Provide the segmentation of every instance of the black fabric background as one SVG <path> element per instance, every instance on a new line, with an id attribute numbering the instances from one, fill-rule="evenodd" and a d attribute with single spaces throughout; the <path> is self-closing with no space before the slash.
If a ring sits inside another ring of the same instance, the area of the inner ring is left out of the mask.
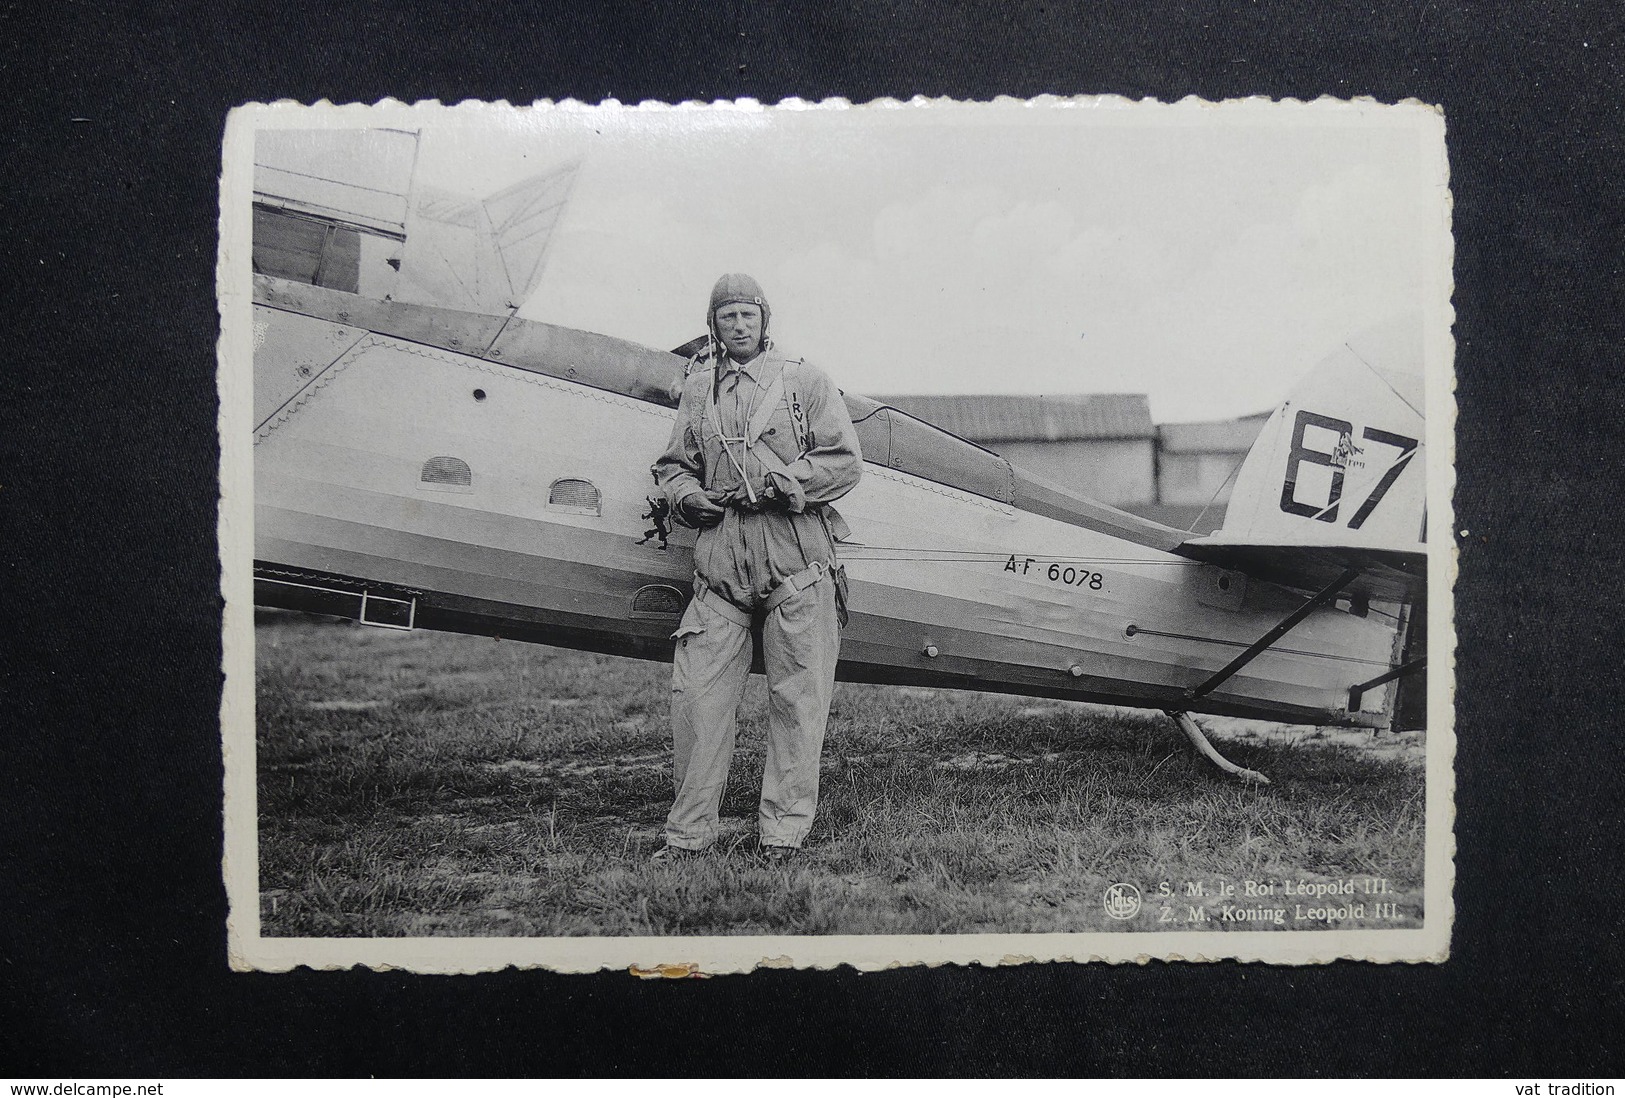
<path id="1" fill-rule="evenodd" d="M 826 4 L 809 13 L 766 2 L 577 6 L 420 5 L 409 14 L 341 0 L 324 4 L 69 4 L 0 13 L 12 113 L 0 166 L 0 219 L 7 244 L 5 358 L 0 370 L 0 606 L 5 611 L 0 786 L 0 1070 L 18 1076 L 724 1074 L 1621 1074 L 1621 769 L 1615 689 L 1622 677 L 1620 469 L 1621 31 L 1617 6 L 1579 3 L 1262 3 Z M 216 187 L 223 120 L 230 105 L 253 99 L 622 99 L 1032 95 L 1049 92 L 1176 98 L 1363 96 L 1440 102 L 1447 112 L 1456 230 L 1460 539 L 1457 923 L 1452 960 L 1443 966 L 1086 966 L 797 973 L 659 983 L 514 972 L 467 979 L 366 972 L 235 975 L 224 969 L 224 893 L 220 882 L 219 611 L 214 523 Z"/>

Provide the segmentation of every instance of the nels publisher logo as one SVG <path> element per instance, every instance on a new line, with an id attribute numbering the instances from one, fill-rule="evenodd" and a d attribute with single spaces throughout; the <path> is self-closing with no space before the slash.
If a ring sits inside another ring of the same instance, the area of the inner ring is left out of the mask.
<path id="1" fill-rule="evenodd" d="M 1122 920 L 1132 919 L 1139 912 L 1141 904 L 1140 891 L 1135 885 L 1128 883 L 1115 883 L 1105 890 L 1103 903 L 1105 912 L 1113 919 Z"/>

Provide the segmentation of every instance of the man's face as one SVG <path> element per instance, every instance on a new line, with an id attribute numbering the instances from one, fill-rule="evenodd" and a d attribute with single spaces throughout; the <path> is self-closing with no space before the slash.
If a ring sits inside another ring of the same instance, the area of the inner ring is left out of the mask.
<path id="1" fill-rule="evenodd" d="M 731 303 L 719 307 L 714 314 L 717 330 L 731 357 L 740 362 L 749 361 L 760 349 L 762 331 L 762 310 L 758 305 L 747 303 Z"/>

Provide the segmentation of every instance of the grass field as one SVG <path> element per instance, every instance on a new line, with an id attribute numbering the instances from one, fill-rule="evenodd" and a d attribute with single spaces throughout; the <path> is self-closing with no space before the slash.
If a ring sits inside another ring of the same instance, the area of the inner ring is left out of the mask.
<path id="1" fill-rule="evenodd" d="M 753 677 L 741 722 L 741 741 L 723 807 L 724 836 L 712 853 L 680 864 L 650 863 L 672 795 L 668 732 L 669 666 L 481 638 L 381 630 L 297 615 L 263 614 L 257 628 L 259 822 L 263 934 L 277 936 L 809 934 L 1271 929 L 1271 923 L 1227 921 L 1225 905 L 1286 907 L 1287 928 L 1419 925 L 1424 825 L 1421 734 L 1392 737 L 1205 719 L 1222 751 L 1273 778 L 1268 788 L 1236 784 L 1194 757 L 1166 717 L 1134 711 L 973 693 L 840 684 L 825 745 L 822 806 L 805 856 L 789 869 L 764 865 L 754 855 L 754 820 L 763 755 L 765 685 Z M 1327 901 L 1282 895 L 1283 884 L 1386 877 L 1399 918 L 1315 918 L 1294 921 L 1293 904 L 1324 908 Z M 1147 901 L 1133 920 L 1112 920 L 1102 908 L 1103 889 L 1117 881 L 1137 883 Z M 1246 881 L 1276 881 L 1273 898 L 1246 897 Z M 1156 891 L 1165 880 L 1177 895 L 1164 912 Z M 1224 879 L 1239 887 L 1229 902 L 1214 895 Z M 1204 898 L 1187 898 L 1185 882 L 1202 882 Z"/>

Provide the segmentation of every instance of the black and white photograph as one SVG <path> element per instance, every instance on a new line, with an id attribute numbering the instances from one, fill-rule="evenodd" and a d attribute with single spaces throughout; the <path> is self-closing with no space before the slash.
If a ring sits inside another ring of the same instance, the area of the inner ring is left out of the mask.
<path id="1" fill-rule="evenodd" d="M 371 966 L 454 973 L 520 966 L 692 971 L 1041 960 L 1444 961 L 1453 917 L 1451 212 L 1443 116 L 1423 103 L 1043 99 L 982 102 L 245 106 L 226 125 L 219 261 L 226 877 L 234 968 Z"/>

